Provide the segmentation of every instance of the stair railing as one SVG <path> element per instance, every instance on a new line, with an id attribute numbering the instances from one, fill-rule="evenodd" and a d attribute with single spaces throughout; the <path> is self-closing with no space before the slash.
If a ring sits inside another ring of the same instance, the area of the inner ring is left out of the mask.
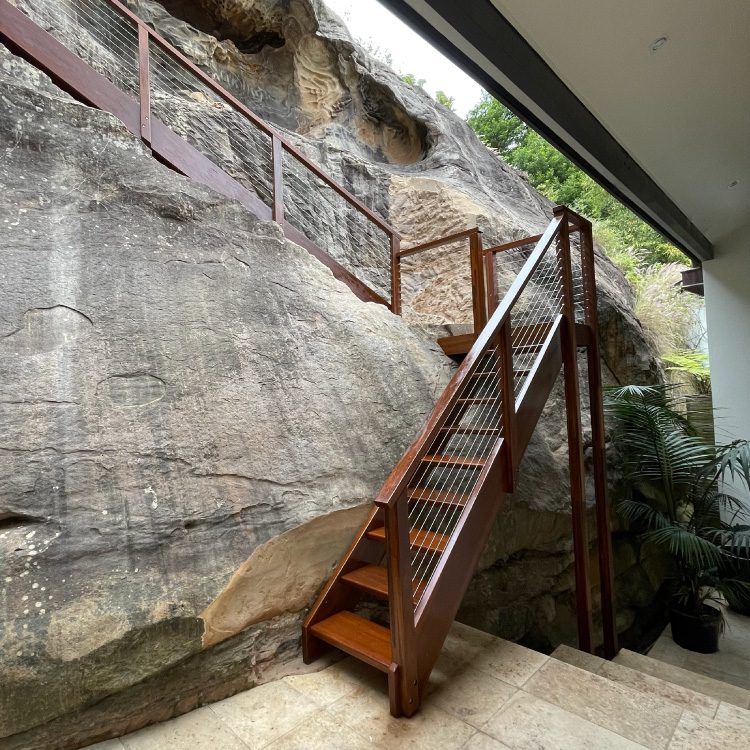
<path id="1" fill-rule="evenodd" d="M 397 282 L 399 308 L 402 304 L 403 292 L 403 260 L 431 250 L 448 248 L 449 253 L 468 249 L 470 272 L 473 332 L 477 334 L 484 328 L 487 322 L 487 312 L 484 269 L 483 262 L 482 234 L 478 227 L 470 229 L 444 236 L 440 238 L 402 249 L 395 255 L 394 262 L 395 275 Z"/>
<path id="2" fill-rule="evenodd" d="M 441 396 L 423 430 L 390 475 L 376 501 L 386 517 L 388 570 L 394 662 L 400 665 L 403 707 L 405 714 L 429 672 L 475 568 L 503 494 L 513 489 L 517 468 L 562 364 L 563 331 L 570 318 L 572 308 L 567 213 L 562 208 L 544 232 L 509 290 Z M 415 544 L 414 535 L 429 524 L 446 541 L 443 549 L 430 551 L 429 559 Z M 436 518 L 424 518 L 424 502 L 409 506 L 415 499 L 439 502 L 448 509 Z M 466 458 L 464 463 L 455 464 L 455 456 Z"/>
<path id="3" fill-rule="evenodd" d="M 394 228 L 312 161 L 276 129 L 266 123 L 118 0 L 0 0 L 0 38 L 50 75 L 62 88 L 89 104 L 114 115 L 162 161 L 182 173 L 246 205 L 258 218 L 278 221 L 289 239 L 306 248 L 362 299 L 387 305 L 395 314 L 400 312 L 395 264 L 401 238 Z M 351 253 L 342 255 L 339 247 L 349 242 Z M 91 44 L 80 41 L 84 31 Z"/>

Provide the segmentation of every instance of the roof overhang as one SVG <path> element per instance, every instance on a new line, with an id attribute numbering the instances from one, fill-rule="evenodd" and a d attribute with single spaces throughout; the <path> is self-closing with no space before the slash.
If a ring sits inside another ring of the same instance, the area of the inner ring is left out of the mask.
<path id="1" fill-rule="evenodd" d="M 664 191 L 611 134 L 497 8 L 487 0 L 379 0 L 477 80 L 485 89 L 515 112 L 582 169 L 698 263 L 713 258 L 713 245 Z"/>

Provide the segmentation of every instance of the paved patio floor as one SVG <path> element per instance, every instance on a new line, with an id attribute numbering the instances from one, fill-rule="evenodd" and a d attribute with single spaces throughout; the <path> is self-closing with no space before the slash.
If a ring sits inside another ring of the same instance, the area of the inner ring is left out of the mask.
<path id="1" fill-rule="evenodd" d="M 725 609 L 726 631 L 720 642 L 720 651 L 714 654 L 702 654 L 683 649 L 672 640 L 670 627 L 668 627 L 649 652 L 649 656 L 659 661 L 667 663 L 750 690 L 750 617 Z"/>
<path id="2" fill-rule="evenodd" d="M 431 678 L 423 708 L 410 720 L 389 717 L 385 676 L 348 657 L 319 672 L 290 676 L 245 692 L 177 718 L 95 746 L 96 750 L 291 750 L 389 748 L 413 748 L 483 750 L 638 750 L 747 750 L 750 746 L 750 711 L 716 700 L 700 714 L 690 705 L 631 687 L 456 623 Z"/>

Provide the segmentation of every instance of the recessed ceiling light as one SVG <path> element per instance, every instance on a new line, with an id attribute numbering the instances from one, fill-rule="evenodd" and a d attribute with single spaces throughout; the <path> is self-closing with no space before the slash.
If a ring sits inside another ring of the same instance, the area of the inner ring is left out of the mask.
<path id="1" fill-rule="evenodd" d="M 735 187 L 739 184 L 739 180 L 738 179 L 734 179 L 729 183 L 728 188 L 731 189 Z"/>
<path id="2" fill-rule="evenodd" d="M 668 36 L 661 36 L 653 41 L 650 46 L 650 49 L 652 53 L 657 51 L 663 47 L 668 41 Z"/>

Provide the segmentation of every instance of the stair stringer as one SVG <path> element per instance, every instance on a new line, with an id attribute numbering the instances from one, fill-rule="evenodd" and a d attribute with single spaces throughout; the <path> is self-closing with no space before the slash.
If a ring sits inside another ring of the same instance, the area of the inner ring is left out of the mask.
<path id="1" fill-rule="evenodd" d="M 468 506 L 462 524 L 457 531 L 436 572 L 434 583 L 428 590 L 424 604 L 415 613 L 416 641 L 419 645 L 418 659 L 419 691 L 421 696 L 469 585 L 488 540 L 496 517 L 504 505 L 507 473 L 517 478 L 518 469 L 534 430 L 562 368 L 561 316 L 553 324 L 545 341 L 544 354 L 535 364 L 526 387 L 516 402 L 516 413 L 524 424 L 524 429 L 517 429 L 513 452 L 513 471 L 507 472 L 502 459 L 507 445 L 500 441 L 476 492 L 475 496 Z"/>
<path id="2" fill-rule="evenodd" d="M 373 504 L 372 510 L 346 552 L 323 587 L 303 622 L 302 636 L 303 659 L 306 664 L 312 663 L 331 647 L 313 636 L 310 630 L 312 626 L 339 611 L 351 609 L 361 597 L 361 593 L 340 579 L 350 571 L 365 564 L 380 564 L 384 555 L 384 549 L 382 544 L 367 538 L 367 533 L 378 523 L 383 511 Z"/>

